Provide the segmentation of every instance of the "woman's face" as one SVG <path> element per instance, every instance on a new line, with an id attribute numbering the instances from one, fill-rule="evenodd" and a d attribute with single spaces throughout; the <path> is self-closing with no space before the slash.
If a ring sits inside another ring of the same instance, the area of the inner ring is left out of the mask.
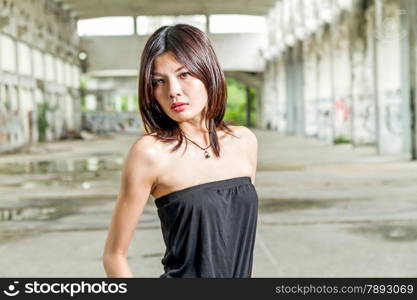
<path id="1" fill-rule="evenodd" d="M 172 119 L 178 122 L 182 122 L 190 119 L 199 118 L 207 103 L 208 98 L 207 91 L 202 81 L 195 77 L 191 76 L 187 68 L 177 61 L 175 55 L 171 52 L 167 52 L 155 58 L 152 75 L 152 83 L 154 91 L 154 96 L 165 113 Z M 183 102 L 185 105 L 175 106 Z"/>

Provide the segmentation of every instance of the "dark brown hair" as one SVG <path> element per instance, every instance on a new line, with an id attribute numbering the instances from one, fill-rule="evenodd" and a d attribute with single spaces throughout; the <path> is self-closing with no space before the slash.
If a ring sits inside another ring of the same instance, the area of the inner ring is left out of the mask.
<path id="1" fill-rule="evenodd" d="M 227 90 L 224 75 L 210 41 L 206 34 L 197 28 L 186 24 L 179 24 L 172 26 L 165 26 L 161 27 L 152 34 L 145 45 L 141 56 L 139 74 L 138 94 L 139 102 L 139 107 L 145 130 L 147 134 L 156 133 L 156 138 L 166 143 L 177 140 L 180 142 L 171 150 L 176 151 L 181 145 L 183 141 L 183 135 L 176 121 L 170 118 L 162 109 L 154 96 L 152 82 L 152 74 L 155 58 L 164 53 L 170 51 L 175 55 L 177 60 L 185 66 L 189 71 L 191 75 L 202 81 L 207 91 L 208 97 L 208 101 L 205 112 L 206 127 L 209 131 L 209 139 L 212 146 L 212 150 L 217 158 L 220 154 L 220 147 L 216 131 L 216 129 L 223 130 L 228 134 L 233 134 L 231 129 L 227 126 L 232 124 L 232 122 L 223 121 L 226 107 L 227 97 Z"/>

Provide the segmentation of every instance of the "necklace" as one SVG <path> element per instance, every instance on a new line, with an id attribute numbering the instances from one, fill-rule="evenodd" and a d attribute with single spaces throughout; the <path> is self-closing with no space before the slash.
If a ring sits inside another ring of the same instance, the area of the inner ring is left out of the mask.
<path id="1" fill-rule="evenodd" d="M 186 139 L 194 144 L 201 149 L 204 150 L 204 155 L 206 159 L 210 158 L 211 156 L 209 152 L 206 150 L 213 145 L 210 142 L 210 145 L 208 147 L 204 148 L 203 148 L 193 141 L 191 140 L 183 133 L 183 135 Z"/>

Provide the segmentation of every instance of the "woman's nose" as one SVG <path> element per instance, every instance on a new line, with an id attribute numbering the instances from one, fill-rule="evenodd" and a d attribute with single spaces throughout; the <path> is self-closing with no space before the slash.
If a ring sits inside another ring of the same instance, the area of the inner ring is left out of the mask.
<path id="1" fill-rule="evenodd" d="M 169 84 L 169 89 L 168 94 L 169 92 L 169 98 L 175 98 L 182 95 L 182 91 L 181 86 L 178 81 L 179 80 L 173 79 L 175 80 L 171 80 Z"/>

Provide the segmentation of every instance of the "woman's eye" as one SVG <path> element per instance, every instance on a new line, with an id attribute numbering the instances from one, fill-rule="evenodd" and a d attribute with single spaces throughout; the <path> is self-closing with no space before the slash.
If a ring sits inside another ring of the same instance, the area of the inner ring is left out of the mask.
<path id="1" fill-rule="evenodd" d="M 181 73 L 180 76 L 184 78 L 188 76 L 189 75 L 191 74 L 188 72 L 183 72 L 185 73 Z"/>
<path id="2" fill-rule="evenodd" d="M 153 81 L 152 79 L 152 84 L 155 85 L 157 85 L 163 82 L 163 80 L 161 79 L 154 79 Z"/>

